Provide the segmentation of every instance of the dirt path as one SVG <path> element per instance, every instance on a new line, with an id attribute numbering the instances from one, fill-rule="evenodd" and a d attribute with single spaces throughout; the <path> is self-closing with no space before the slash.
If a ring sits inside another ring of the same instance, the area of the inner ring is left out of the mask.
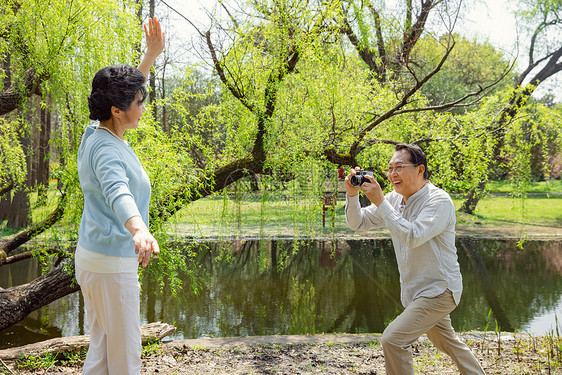
<path id="1" fill-rule="evenodd" d="M 343 374 L 384 374 L 384 359 L 379 341 L 380 335 L 313 335 L 309 336 L 272 336 L 183 340 L 145 347 L 142 374 L 164 374 L 168 375 L 191 374 Z M 546 337 L 532 337 L 528 335 L 503 334 L 499 336 L 492 332 L 486 333 L 473 333 L 459 334 L 480 361 L 487 374 L 541 374 L 562 375 L 561 356 L 562 338 L 554 336 Z M 426 337 L 422 336 L 413 347 L 414 359 L 417 374 L 458 374 L 458 370 L 448 357 L 436 349 Z M 24 370 L 10 366 L 14 374 L 80 374 L 81 364 L 52 366 L 48 369 Z"/>

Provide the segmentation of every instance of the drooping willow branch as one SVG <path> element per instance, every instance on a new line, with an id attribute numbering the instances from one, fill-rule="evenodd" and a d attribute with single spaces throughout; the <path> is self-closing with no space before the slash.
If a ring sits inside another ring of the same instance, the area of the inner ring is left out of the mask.
<path id="1" fill-rule="evenodd" d="M 219 60 L 217 56 L 215 48 L 211 40 L 211 36 L 210 31 L 206 31 L 205 35 L 207 46 L 211 55 L 214 67 L 221 81 L 236 99 L 238 99 L 251 113 L 256 113 L 255 107 L 248 101 L 246 97 L 236 86 L 236 85 L 229 81 L 225 74 L 225 70 L 222 64 Z"/>
<path id="2" fill-rule="evenodd" d="M 220 167 L 205 177 L 202 182 L 183 184 L 151 207 L 150 216 L 164 221 L 182 208 L 187 203 L 207 196 L 226 187 L 233 182 L 250 175 L 264 172 L 264 164 L 266 156 L 264 145 L 265 136 L 268 130 L 267 125 L 274 115 L 276 107 L 276 101 L 279 84 L 289 74 L 293 73 L 299 60 L 300 55 L 295 45 L 287 50 L 283 64 L 270 72 L 265 88 L 263 108 L 259 110 L 249 103 L 245 95 L 234 85 L 228 79 L 225 74 L 225 68 L 216 56 L 216 51 L 210 37 L 210 33 L 206 32 L 206 38 L 216 71 L 223 83 L 232 94 L 236 98 L 247 108 L 257 116 L 257 133 L 252 147 L 251 156 L 238 159 Z"/>

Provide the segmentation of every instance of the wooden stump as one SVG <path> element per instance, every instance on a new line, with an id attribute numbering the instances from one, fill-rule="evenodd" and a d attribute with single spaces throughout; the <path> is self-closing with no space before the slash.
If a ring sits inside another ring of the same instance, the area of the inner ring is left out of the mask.
<path id="1" fill-rule="evenodd" d="M 57 355 L 68 352 L 78 351 L 89 348 L 89 335 L 56 338 L 24 346 L 0 350 L 0 359 L 10 361 L 18 359 L 21 356 L 34 356 L 38 357 L 50 353 Z M 141 327 L 141 337 L 143 346 L 149 342 L 161 339 L 175 332 L 177 328 L 166 323 L 156 322 Z"/>

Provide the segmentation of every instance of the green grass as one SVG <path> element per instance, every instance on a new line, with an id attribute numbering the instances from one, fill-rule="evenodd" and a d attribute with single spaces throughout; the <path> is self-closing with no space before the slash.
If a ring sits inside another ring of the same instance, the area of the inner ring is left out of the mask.
<path id="1" fill-rule="evenodd" d="M 562 180 L 547 180 L 549 181 L 533 182 L 525 193 L 530 193 L 524 197 L 518 196 L 520 192 L 514 191 L 513 185 L 508 181 L 489 181 L 487 188 L 487 195 L 480 200 L 476 208 L 475 215 L 457 214 L 458 225 L 470 225 L 475 224 L 492 227 L 497 226 L 523 226 L 546 227 L 560 228 L 558 235 L 562 234 Z M 454 196 L 453 200 L 457 209 L 462 205 L 463 196 Z"/>
<path id="2" fill-rule="evenodd" d="M 562 194 L 562 180 L 546 180 L 548 181 L 532 182 L 526 192 L 529 193 L 557 193 Z M 510 181 L 502 180 L 500 181 L 489 181 L 487 185 L 487 191 L 490 193 L 499 193 L 514 194 L 514 188 Z"/>
<path id="3" fill-rule="evenodd" d="M 57 207 L 60 197 L 56 181 L 50 181 L 46 201 L 39 202 L 37 191 L 32 191 L 29 195 L 30 199 L 29 206 L 30 204 L 32 222 L 37 223 L 46 219 Z M 2 222 L 0 220 L 0 237 L 8 236 L 18 232 L 17 230 L 6 227 L 6 221 Z"/>
<path id="4" fill-rule="evenodd" d="M 322 228 L 322 207 L 320 202 L 315 206 L 304 200 L 273 201 L 262 203 L 256 200 L 230 201 L 232 200 L 206 198 L 192 203 L 177 214 L 172 226 L 177 233 L 194 237 L 267 236 L 346 236 L 354 235 L 345 222 L 344 209 L 345 199 L 338 199 L 334 223 L 332 228 L 331 211 L 326 212 L 326 227 Z M 479 202 L 475 215 L 457 214 L 457 226 L 487 226 L 494 227 L 507 226 L 520 227 L 524 226 L 543 227 L 554 227 L 553 232 L 558 226 L 562 235 L 562 195 L 540 196 L 529 196 L 523 199 L 506 195 L 496 196 L 488 195 Z M 463 197 L 454 197 L 453 201 L 457 209 L 462 205 Z M 389 234 L 385 228 L 372 232 L 376 234 Z"/>
<path id="5" fill-rule="evenodd" d="M 562 196 L 529 196 L 526 198 L 516 198 L 508 196 L 486 196 L 479 201 L 473 220 L 480 220 L 482 225 L 494 225 L 519 224 L 560 227 L 562 232 Z M 457 218 L 461 224 L 471 216 L 459 214 Z M 457 209 L 461 206 L 463 198 L 454 198 L 453 200 Z"/>
<path id="6" fill-rule="evenodd" d="M 219 197 L 210 197 L 198 200 L 189 204 L 172 218 L 168 227 L 169 233 L 197 238 L 206 237 L 231 237 L 235 236 L 268 237 L 292 236 L 305 237 L 332 236 L 354 236 L 354 232 L 348 229 L 344 214 L 345 198 L 338 199 L 334 216 L 331 211 L 326 211 L 326 227 L 322 225 L 322 203 L 319 199 L 314 201 L 298 196 L 283 195 L 280 191 L 264 196 L 257 194 L 247 194 L 239 198 Z M 530 188 L 531 193 L 547 193 L 542 195 L 531 194 L 524 198 L 517 198 L 510 195 L 513 189 L 509 182 L 490 182 L 488 195 L 481 199 L 476 209 L 475 215 L 457 214 L 458 226 L 486 226 L 490 227 L 515 226 L 551 227 L 550 232 L 556 232 L 556 227 L 561 228 L 559 234 L 562 234 L 562 194 L 562 184 L 562 180 L 534 183 Z M 47 205 L 43 206 L 37 205 L 36 194 L 32 194 L 32 203 L 34 221 L 42 220 L 56 206 L 57 200 L 55 185 L 51 184 Z M 4 221 L 0 226 L 0 237 L 15 233 L 6 229 Z M 455 208 L 459 208 L 463 200 L 463 196 L 453 196 Z M 385 235 L 389 234 L 385 228 L 370 233 Z"/>
<path id="7" fill-rule="evenodd" d="M 26 355 L 22 355 L 16 360 L 15 364 L 17 369 L 39 370 L 40 369 L 45 370 L 44 373 L 48 373 L 48 370 L 57 366 L 81 366 L 85 360 L 87 349 L 81 349 L 83 350 L 58 353 L 52 353 L 48 352 L 45 354 L 40 356 Z"/>
<path id="8" fill-rule="evenodd" d="M 299 198 L 276 197 L 270 196 L 267 201 L 263 202 L 258 198 L 235 200 L 220 198 L 205 198 L 191 203 L 174 216 L 171 227 L 179 234 L 197 237 L 264 236 L 319 236 L 342 232 L 348 230 L 345 221 L 343 209 L 346 200 L 338 200 L 335 215 L 330 211 L 326 211 L 326 227 L 322 227 L 322 203 Z M 332 230 L 332 216 L 334 218 Z"/>

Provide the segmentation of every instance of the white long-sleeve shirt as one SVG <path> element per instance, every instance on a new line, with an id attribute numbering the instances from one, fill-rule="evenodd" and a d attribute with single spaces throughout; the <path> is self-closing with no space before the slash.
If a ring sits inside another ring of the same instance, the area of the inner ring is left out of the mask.
<path id="1" fill-rule="evenodd" d="M 347 196 L 346 219 L 349 227 L 356 231 L 365 231 L 385 226 L 390 230 L 400 275 L 401 291 L 401 301 L 404 307 L 419 297 L 435 297 L 448 289 L 452 291 L 455 303 L 459 303 L 462 292 L 462 278 L 455 245 L 455 225 L 456 221 L 454 205 L 450 197 L 446 192 L 430 183 L 427 183 L 404 203 L 402 196 L 394 191 L 387 194 L 383 203 L 378 206 L 372 205 L 361 209 L 358 195 L 351 197 Z"/>

